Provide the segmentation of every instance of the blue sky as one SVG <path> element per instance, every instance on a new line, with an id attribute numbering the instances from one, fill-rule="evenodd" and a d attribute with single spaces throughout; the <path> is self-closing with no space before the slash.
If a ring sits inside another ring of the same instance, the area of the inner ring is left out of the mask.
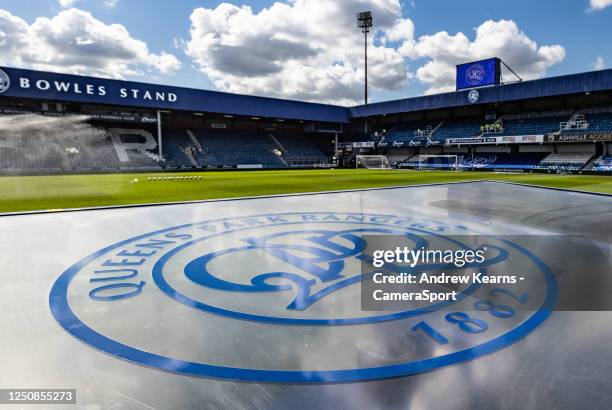
<path id="1" fill-rule="evenodd" d="M 315 26 L 305 30 L 307 38 L 313 33 L 312 41 L 302 38 L 297 40 L 290 24 L 272 28 L 260 23 L 266 21 L 260 13 L 273 5 L 273 1 L 235 1 L 229 3 L 239 7 L 247 5 L 253 9 L 242 23 L 231 22 L 213 11 L 223 2 L 186 0 L 178 1 L 116 0 L 109 4 L 101 0 L 69 0 L 62 6 L 59 0 L 0 0 L 0 9 L 30 25 L 39 17 L 50 19 L 73 8 L 90 13 L 92 18 L 106 25 L 119 24 L 125 27 L 130 39 L 142 41 L 153 56 L 146 56 L 146 52 L 130 50 L 136 56 L 125 62 L 117 61 L 105 71 L 99 69 L 100 64 L 75 61 L 82 50 L 62 58 L 63 49 L 55 50 L 58 41 L 67 41 L 71 33 L 56 33 L 57 41 L 41 52 L 48 55 L 43 59 L 19 54 L 18 47 L 2 50 L 2 33 L 8 33 L 8 42 L 17 42 L 20 37 L 9 32 L 15 29 L 0 20 L 0 63 L 98 75 L 112 75 L 124 78 L 201 88 L 350 104 L 358 98 L 360 65 L 359 32 L 336 18 L 338 13 L 323 11 L 319 16 L 316 8 L 300 9 L 302 18 L 313 20 L 320 18 L 331 26 L 340 24 L 348 27 L 326 40 Z M 463 59 L 489 52 L 507 53 L 510 60 L 515 59 L 518 70 L 528 78 L 557 75 L 592 70 L 598 58 L 600 68 L 612 66 L 612 48 L 609 43 L 612 36 L 612 7 L 603 7 L 612 1 L 598 0 L 600 10 L 591 10 L 588 0 L 538 1 L 517 0 L 510 2 L 476 0 L 460 2 L 450 0 L 406 1 L 397 9 L 398 0 L 338 0 L 335 4 L 346 3 L 346 14 L 351 18 L 351 8 L 381 10 L 373 17 L 384 20 L 385 27 L 377 35 L 374 45 L 379 47 L 373 58 L 379 70 L 373 70 L 373 100 L 385 100 L 448 90 L 450 67 Z M 444 31 L 460 43 L 457 33 L 463 33 L 471 43 L 475 40 L 475 29 L 490 20 L 495 23 L 482 32 L 490 36 L 499 35 L 505 46 L 499 47 L 484 42 L 439 50 L 451 41 L 440 36 L 436 42 L 432 36 Z M 389 35 L 397 19 L 414 28 L 411 37 L 406 34 L 394 39 Z M 271 58 L 273 65 L 266 66 L 267 52 L 279 47 L 300 48 L 301 44 L 307 47 L 301 52 L 287 51 Z M 193 38 L 190 33 L 193 24 L 190 18 L 197 8 L 207 9 L 195 27 L 200 29 L 200 38 Z M 259 43 L 264 50 L 252 51 L 264 64 L 254 72 L 249 72 L 251 51 Z M 497 24 L 501 21 L 511 21 L 525 37 L 520 45 L 514 45 L 512 26 Z M 540 59 L 538 63 L 521 60 L 522 47 L 530 47 L 531 42 L 535 44 L 532 59 Z M 37 29 L 32 41 L 48 40 L 45 33 L 51 26 Z M 178 62 L 158 63 L 156 59 L 163 53 L 172 54 Z M 286 10 L 280 9 L 277 15 L 295 18 L 290 9 L 295 4 L 288 4 Z M 264 40 L 279 33 L 285 43 L 268 43 Z M 211 35 L 225 32 L 227 40 L 211 40 Z M 322 3 L 321 9 L 328 10 L 325 0 L 297 0 Z M 253 36 L 253 42 L 242 43 L 240 37 Z M 342 48 L 333 48 L 338 37 L 342 37 Z M 338 61 L 328 62 L 335 51 L 339 53 Z M 73 25 L 86 24 L 72 16 Z M 420 36 L 431 36 L 430 41 L 419 41 Z M 232 39 L 231 34 L 249 27 Z M 97 42 L 98 30 L 89 42 Z M 345 52 L 346 47 L 355 48 L 354 52 Z M 118 44 L 117 55 L 124 52 Z"/>

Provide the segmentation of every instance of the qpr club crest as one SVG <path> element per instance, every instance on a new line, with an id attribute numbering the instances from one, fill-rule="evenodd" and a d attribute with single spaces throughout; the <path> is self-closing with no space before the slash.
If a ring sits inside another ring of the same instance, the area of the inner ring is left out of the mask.
<path id="1" fill-rule="evenodd" d="M 2 70 L 0 70 L 0 93 L 7 91 L 10 86 L 10 79 L 8 75 Z"/>
<path id="2" fill-rule="evenodd" d="M 361 283 L 371 279 L 374 271 L 367 249 L 367 235 L 394 235 L 416 248 L 435 246 L 430 240 L 468 250 L 470 245 L 454 238 L 474 232 L 464 226 L 415 219 L 411 217 L 360 213 L 312 212 L 269 214 L 201 221 L 142 234 L 107 246 L 81 260 L 60 275 L 52 287 L 48 300 L 53 317 L 66 331 L 92 347 L 129 362 L 179 374 L 256 382 L 350 382 L 395 377 L 428 371 L 469 360 L 499 350 L 533 331 L 547 317 L 555 298 L 552 274 L 544 263 L 520 245 L 495 237 L 486 237 L 487 245 L 495 251 L 478 267 L 491 273 L 512 259 L 544 281 L 534 289 L 492 290 L 486 301 L 474 299 L 479 286 L 471 285 L 458 289 L 463 296 L 456 301 L 391 311 L 365 311 L 361 305 Z M 536 310 L 518 309 L 527 299 L 539 306 Z"/>
<path id="3" fill-rule="evenodd" d="M 468 97 L 468 99 L 469 103 L 474 104 L 478 102 L 480 97 L 478 90 L 470 90 L 467 97 Z"/>
<path id="4" fill-rule="evenodd" d="M 479 85 L 482 81 L 485 76 L 486 72 L 483 66 L 479 64 L 475 64 L 470 66 L 466 72 L 465 77 L 466 82 L 472 86 Z"/>

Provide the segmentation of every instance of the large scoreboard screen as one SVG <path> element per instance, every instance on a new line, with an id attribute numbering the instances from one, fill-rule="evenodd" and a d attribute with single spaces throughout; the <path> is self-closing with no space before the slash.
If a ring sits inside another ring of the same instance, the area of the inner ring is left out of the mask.
<path id="1" fill-rule="evenodd" d="M 499 85 L 501 76 L 501 60 L 497 58 L 492 58 L 484 60 L 457 65 L 456 89 L 458 90 L 493 85 Z"/>

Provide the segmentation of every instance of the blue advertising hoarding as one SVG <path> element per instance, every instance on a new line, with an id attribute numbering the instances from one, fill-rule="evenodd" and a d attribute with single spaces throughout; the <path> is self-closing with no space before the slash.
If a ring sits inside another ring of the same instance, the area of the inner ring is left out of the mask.
<path id="1" fill-rule="evenodd" d="M 456 89 L 459 90 L 500 84 L 501 70 L 501 60 L 496 58 L 489 59 L 457 65 L 456 70 Z"/>

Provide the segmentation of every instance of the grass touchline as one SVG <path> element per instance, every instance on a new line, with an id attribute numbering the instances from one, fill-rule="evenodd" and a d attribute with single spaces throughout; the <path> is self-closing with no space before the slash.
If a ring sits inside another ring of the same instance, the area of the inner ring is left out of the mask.
<path id="1" fill-rule="evenodd" d="M 472 172 L 369 170 L 340 169 L 334 170 L 260 171 L 210 172 L 191 172 L 174 175 L 175 179 L 154 180 L 160 173 L 130 173 L 36 176 L 12 176 L 0 177 L 0 212 L 14 212 L 36 210 L 59 209 L 199 200 L 295 193 L 438 183 L 446 183 L 486 179 L 602 193 L 612 193 L 612 178 L 604 176 L 540 174 L 499 174 L 487 172 Z"/>

